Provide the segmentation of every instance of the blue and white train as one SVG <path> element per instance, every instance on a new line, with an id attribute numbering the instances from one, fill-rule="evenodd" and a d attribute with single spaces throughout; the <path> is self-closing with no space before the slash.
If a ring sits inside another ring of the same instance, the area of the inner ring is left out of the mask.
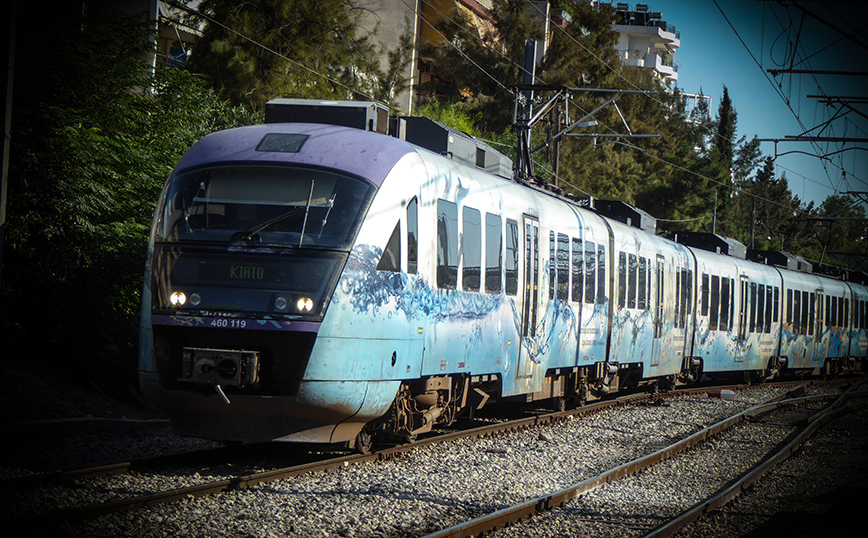
<path id="1" fill-rule="evenodd" d="M 422 118 L 389 119 L 375 103 L 276 100 L 268 104 L 265 124 L 214 133 L 195 144 L 176 166 L 159 200 L 150 239 L 143 291 L 139 371 L 142 389 L 151 402 L 167 413 L 177 434 L 230 441 L 349 442 L 363 449 L 377 432 L 410 437 L 494 399 L 586 401 L 623 388 L 649 384 L 667 386 L 721 373 L 765 377 L 784 371 L 862 369 L 868 350 L 868 290 L 864 285 L 744 260 L 656 236 L 646 214 L 599 201 L 595 210 L 543 188 L 512 179 L 511 162 L 482 143 Z"/>

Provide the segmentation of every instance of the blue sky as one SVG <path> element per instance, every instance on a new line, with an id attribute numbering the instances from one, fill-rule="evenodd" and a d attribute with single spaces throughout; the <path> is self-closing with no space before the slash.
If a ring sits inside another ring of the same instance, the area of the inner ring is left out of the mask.
<path id="1" fill-rule="evenodd" d="M 868 77 L 817 75 L 780 75 L 773 79 L 765 70 L 789 66 L 788 38 L 794 41 L 803 13 L 786 2 L 788 8 L 775 2 L 755 0 L 664 0 L 646 0 L 645 4 L 680 32 L 681 48 L 676 51 L 679 78 L 676 85 L 684 92 L 705 94 L 713 97 L 712 114 L 716 113 L 725 84 L 738 114 L 737 136 L 776 138 L 797 135 L 826 121 L 835 110 L 808 96 L 819 95 L 868 98 Z M 825 163 L 816 157 L 794 154 L 780 156 L 776 159 L 777 175 L 785 174 L 792 192 L 804 201 L 813 201 L 817 204 L 836 191 L 868 191 L 868 150 L 848 150 Z M 868 72 L 868 49 L 830 29 L 810 16 L 805 16 L 800 40 L 799 58 L 810 56 L 805 64 L 796 63 L 793 68 Z M 868 42 L 868 5 L 857 2 L 822 2 L 806 1 L 799 4 L 856 37 L 863 45 Z M 814 135 L 868 138 L 868 119 L 850 111 L 851 124 L 836 121 L 832 130 Z M 778 144 L 778 153 L 804 151 L 816 154 L 817 150 L 804 141 Z M 854 145 L 824 144 L 818 149 L 822 154 Z M 763 154 L 775 155 L 774 143 L 761 144 Z M 868 105 L 853 105 L 863 114 L 868 114 Z M 792 112 L 781 95 L 789 99 Z M 801 118 L 802 126 L 796 119 L 794 112 Z M 868 143 L 859 146 L 868 149 Z"/>

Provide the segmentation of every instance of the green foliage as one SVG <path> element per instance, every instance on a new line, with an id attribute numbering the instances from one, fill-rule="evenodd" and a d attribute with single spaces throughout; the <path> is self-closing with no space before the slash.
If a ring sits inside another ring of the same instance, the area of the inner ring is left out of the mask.
<path id="1" fill-rule="evenodd" d="M 19 23 L 23 27 L 42 27 L 44 35 L 20 35 L 15 83 L 6 239 L 2 280 L 3 361 L 26 359 L 30 368 L 99 383 L 105 391 L 133 386 L 141 281 L 147 238 L 156 199 L 174 163 L 194 141 L 212 130 L 255 121 L 243 108 L 230 108 L 204 87 L 203 78 L 175 69 L 150 69 L 146 60 L 152 51 L 145 20 L 100 12 L 93 17 L 72 5 L 45 13 L 22 8 Z"/>
<path id="2" fill-rule="evenodd" d="M 357 0 L 249 0 L 241 3 L 228 0 L 203 0 L 196 9 L 206 15 L 203 35 L 194 48 L 187 65 L 189 70 L 207 75 L 220 95 L 236 105 L 245 104 L 261 111 L 267 101 L 277 97 L 378 100 L 392 105 L 396 96 L 408 86 L 403 68 L 409 63 L 412 41 L 408 23 L 398 47 L 393 51 L 378 51 L 370 34 L 360 36 L 359 25 L 363 10 Z M 379 54 L 387 54 L 389 65 L 384 73 L 379 62 Z"/>

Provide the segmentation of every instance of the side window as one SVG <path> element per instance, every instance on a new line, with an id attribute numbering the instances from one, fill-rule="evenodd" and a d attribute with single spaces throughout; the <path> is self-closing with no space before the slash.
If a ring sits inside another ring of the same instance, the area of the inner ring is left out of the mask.
<path id="1" fill-rule="evenodd" d="M 641 310 L 647 309 L 646 293 L 647 289 L 647 259 L 644 257 L 639 257 L 638 268 L 638 280 L 637 284 L 638 288 L 637 293 L 637 308 Z"/>
<path id="2" fill-rule="evenodd" d="M 760 333 L 765 331 L 765 326 L 763 322 L 766 316 L 766 288 L 765 284 L 759 284 L 757 287 L 756 326 L 756 332 Z"/>
<path id="3" fill-rule="evenodd" d="M 596 304 L 604 304 L 606 297 L 606 271 L 605 250 L 605 246 L 601 244 L 598 244 L 597 249 L 597 289 Z"/>
<path id="4" fill-rule="evenodd" d="M 701 280 L 701 315 L 706 318 L 709 314 L 709 275 L 703 272 Z"/>
<path id="5" fill-rule="evenodd" d="M 583 297 L 584 284 L 583 279 L 583 250 L 581 238 L 572 238 L 572 301 L 577 302 L 581 302 Z"/>
<path id="6" fill-rule="evenodd" d="M 808 335 L 814 335 L 815 316 L 816 312 L 815 313 L 816 293 L 810 293 L 809 296 L 808 326 L 807 329 Z"/>
<path id="7" fill-rule="evenodd" d="M 808 319 L 809 307 L 809 292 L 803 290 L 802 295 L 802 303 L 801 326 L 801 334 L 805 335 L 807 332 L 809 317 Z"/>
<path id="8" fill-rule="evenodd" d="M 779 318 L 780 303 L 779 305 L 780 297 L 779 288 L 774 286 L 773 293 L 773 312 L 772 321 L 777 324 Z"/>
<path id="9" fill-rule="evenodd" d="M 456 204 L 440 199 L 437 203 L 437 287 L 443 289 L 456 289 L 457 283 L 458 249 L 458 217 Z"/>
<path id="10" fill-rule="evenodd" d="M 555 231 L 550 231 L 549 271 L 549 296 L 550 300 L 555 300 L 555 287 L 557 275 L 556 266 L 555 236 Z"/>
<path id="11" fill-rule="evenodd" d="M 506 226 L 506 248 L 505 271 L 505 277 L 506 295 L 517 295 L 518 287 L 519 253 L 519 230 L 517 221 L 511 219 L 507 219 Z"/>
<path id="12" fill-rule="evenodd" d="M 585 240 L 585 262 L 584 266 L 585 272 L 585 295 L 584 297 L 585 303 L 592 304 L 595 302 L 596 283 L 596 272 L 595 268 L 596 264 L 596 244 Z"/>
<path id="13" fill-rule="evenodd" d="M 766 287 L 766 301 L 765 322 L 765 326 L 764 333 L 771 333 L 771 329 L 774 306 L 773 289 L 770 285 Z"/>
<path id="14" fill-rule="evenodd" d="M 786 291 L 786 324 L 791 325 L 792 329 L 793 315 L 792 317 L 793 307 L 793 290 L 789 288 Z M 828 302 L 827 304 L 827 311 L 828 309 Z"/>
<path id="15" fill-rule="evenodd" d="M 396 224 L 378 263 L 377 267 L 377 271 L 400 272 L 400 266 L 401 254 L 400 245 L 401 241 L 400 228 L 400 221 Z"/>
<path id="16" fill-rule="evenodd" d="M 731 327 L 730 322 L 730 303 L 731 285 L 730 287 L 731 279 L 723 277 L 720 282 L 721 286 L 720 291 L 720 314 L 718 326 L 719 330 L 725 331 Z"/>
<path id="17" fill-rule="evenodd" d="M 570 267 L 569 236 L 559 233 L 557 233 L 557 296 L 558 300 L 567 301 L 569 297 L 569 277 Z"/>
<path id="18" fill-rule="evenodd" d="M 792 308 L 793 314 L 792 331 L 794 335 L 798 335 L 800 330 L 801 322 L 800 314 L 801 310 L 801 292 L 798 290 L 793 290 L 793 297 Z"/>
<path id="19" fill-rule="evenodd" d="M 462 289 L 466 291 L 479 292 L 481 281 L 481 216 L 480 211 L 469 207 L 463 207 L 463 224 L 462 247 L 463 262 L 462 275 Z"/>
<path id="20" fill-rule="evenodd" d="M 418 269 L 418 200 L 414 197 L 407 206 L 407 274 L 416 274 Z"/>
<path id="21" fill-rule="evenodd" d="M 628 308 L 636 308 L 637 290 L 637 256 L 633 254 L 628 254 Z"/>
<path id="22" fill-rule="evenodd" d="M 486 250 L 485 257 L 486 261 L 485 284 L 485 291 L 489 293 L 500 293 L 502 289 L 502 242 L 503 238 L 502 229 L 502 221 L 500 216 L 486 213 Z"/>
<path id="23" fill-rule="evenodd" d="M 756 332 L 756 325 L 757 303 L 757 284 L 754 282 L 750 282 L 750 305 L 749 332 L 752 333 Z"/>
<path id="24" fill-rule="evenodd" d="M 621 308 L 625 307 L 626 303 L 627 287 L 627 257 L 625 252 L 619 252 L 619 261 L 618 272 L 619 270 L 618 291 L 618 306 Z"/>
<path id="25" fill-rule="evenodd" d="M 718 330 L 719 326 L 720 298 L 720 277 L 716 275 L 712 275 L 711 278 L 710 290 L 709 323 L 709 330 Z"/>

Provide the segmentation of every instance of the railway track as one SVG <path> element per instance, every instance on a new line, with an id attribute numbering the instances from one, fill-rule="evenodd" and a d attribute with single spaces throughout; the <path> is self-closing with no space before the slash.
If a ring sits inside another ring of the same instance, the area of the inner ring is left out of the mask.
<path id="1" fill-rule="evenodd" d="M 40 527 L 60 522 L 67 522 L 168 503 L 184 499 L 249 488 L 262 484 L 309 473 L 318 472 L 360 464 L 397 459 L 401 455 L 425 446 L 466 437 L 484 437 L 493 435 L 499 432 L 514 431 L 571 419 L 578 415 L 588 415 L 611 407 L 632 405 L 648 400 L 649 396 L 642 394 L 594 404 L 580 409 L 548 414 L 456 432 L 418 441 L 414 444 L 388 448 L 366 455 L 346 455 L 298 465 L 234 476 L 217 480 L 205 480 L 200 484 L 179 488 L 170 488 L 158 493 L 150 493 L 94 504 L 85 504 L 68 509 L 43 512 L 27 517 L 10 518 L 9 523 L 19 528 Z M 146 467 L 141 461 L 129 464 L 95 469 L 68 472 L 62 476 L 42 477 L 53 482 L 60 480 L 82 480 L 87 476 L 96 476 L 102 473 L 128 472 Z M 679 392 L 685 394 L 697 393 L 697 389 Z M 5 483 L 0 491 L 13 484 Z"/>
<path id="2" fill-rule="evenodd" d="M 790 456 L 823 425 L 848 412 L 868 408 L 868 392 L 855 392 L 856 384 L 842 395 L 801 396 L 798 389 L 730 417 L 662 449 L 555 492 L 428 534 L 425 538 L 467 537 L 472 536 L 529 536 L 574 535 L 588 532 L 591 527 L 602 535 L 639 536 L 646 538 L 671 537 L 702 516 L 725 505 Z M 677 456 L 684 459 L 676 466 L 658 472 L 670 476 L 674 473 L 685 482 L 688 474 L 695 480 L 725 484 L 721 488 L 668 518 L 659 515 L 674 510 L 651 503 L 654 489 L 663 487 L 650 470 Z M 778 432 L 778 436 L 770 436 L 761 456 L 749 465 L 721 465 L 729 470 L 718 477 L 708 468 L 708 459 L 701 449 L 688 455 L 684 452 L 701 444 L 711 443 L 729 432 L 731 438 L 711 449 L 717 460 L 738 449 L 739 438 L 730 432 L 734 427 L 759 428 L 771 424 Z M 832 402 L 819 411 L 812 411 L 811 406 L 819 402 Z M 611 485 L 633 476 L 629 484 L 616 487 Z M 606 488 L 619 491 L 588 495 L 596 490 Z M 554 516 L 534 517 L 552 511 L 559 511 Z M 584 496 L 582 500 L 566 506 L 571 500 Z M 651 477 L 634 478 L 646 471 Z M 585 509 L 573 505 L 583 503 L 590 505 Z M 694 469 L 693 473 L 681 474 L 686 469 Z"/>

